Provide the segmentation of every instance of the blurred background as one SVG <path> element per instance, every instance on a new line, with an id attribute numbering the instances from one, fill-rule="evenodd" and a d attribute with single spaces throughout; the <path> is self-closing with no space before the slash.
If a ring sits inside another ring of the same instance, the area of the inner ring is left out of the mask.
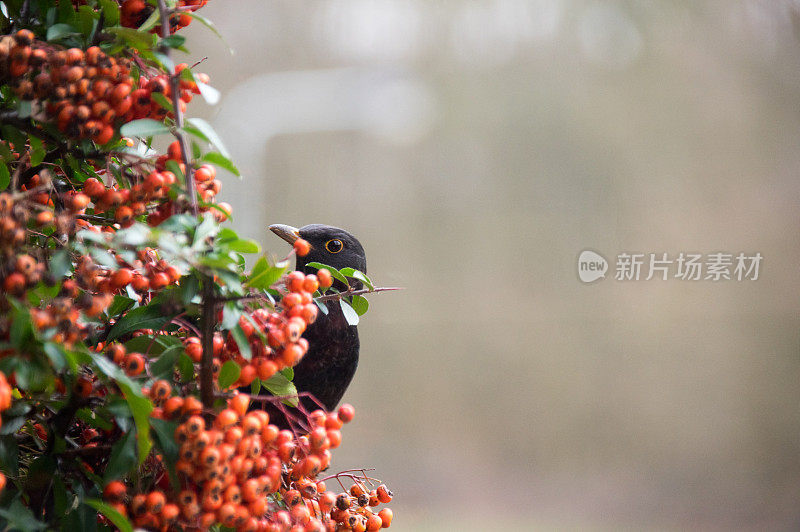
<path id="1" fill-rule="evenodd" d="M 201 13 L 214 22 L 230 48 L 197 22 L 187 29 L 193 60 L 208 56 L 201 68 L 223 94 L 217 107 L 193 104 L 191 112 L 213 122 L 245 177 L 225 179 L 222 197 L 234 206 L 235 228 L 281 257 L 288 250 L 266 227 L 271 223 L 338 225 L 357 234 L 367 251 L 370 275 L 382 286 L 405 286 L 402 292 L 375 294 L 361 326 L 362 364 L 345 398 L 358 412 L 334 458 L 334 470 L 368 466 L 393 489 L 396 531 L 503 530 L 797 530 L 800 526 L 800 162 L 800 3 L 791 1 L 371 0 L 216 0 Z M 758 281 L 614 280 L 614 258 L 620 253 L 760 253 L 764 256 Z M 586 285 L 577 280 L 577 256 L 589 247 L 611 261 L 608 278 Z"/>

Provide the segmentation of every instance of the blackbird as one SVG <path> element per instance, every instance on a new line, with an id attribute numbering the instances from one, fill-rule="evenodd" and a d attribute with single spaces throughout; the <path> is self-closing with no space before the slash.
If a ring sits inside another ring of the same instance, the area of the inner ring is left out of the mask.
<path id="1" fill-rule="evenodd" d="M 321 303 L 327 306 L 327 313 L 319 312 L 316 321 L 308 326 L 303 335 L 309 342 L 309 350 L 294 368 L 294 383 L 298 391 L 311 393 L 329 412 L 334 410 L 354 376 L 358 363 L 360 343 L 356 326 L 348 324 L 338 299 Z M 293 245 L 299 237 L 311 243 L 311 250 L 305 257 L 296 257 L 296 270 L 306 273 L 316 273 L 317 269 L 306 265 L 316 261 L 340 270 L 349 266 L 366 274 L 366 259 L 363 247 L 353 235 L 343 229 L 319 224 L 307 225 L 299 229 L 287 225 L 278 224 L 269 226 L 271 231 Z M 309 412 L 319 408 L 319 404 L 309 397 L 301 397 L 302 404 Z M 350 279 L 350 287 L 356 289 L 362 288 L 360 281 Z M 349 288 L 339 281 L 335 281 L 334 287 L 341 291 Z"/>

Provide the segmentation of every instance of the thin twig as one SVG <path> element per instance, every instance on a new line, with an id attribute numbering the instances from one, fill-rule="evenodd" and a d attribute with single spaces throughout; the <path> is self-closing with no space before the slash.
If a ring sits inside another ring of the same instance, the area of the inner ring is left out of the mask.
<path id="1" fill-rule="evenodd" d="M 179 143 L 185 168 L 185 181 L 186 191 L 190 204 L 191 212 L 194 216 L 198 216 L 198 210 L 197 195 L 193 175 L 193 170 L 189 154 L 189 147 L 187 139 L 182 130 L 184 123 L 184 118 L 180 106 L 180 73 L 173 70 L 170 74 L 170 83 L 172 91 L 172 100 L 175 123 L 176 128 L 173 133 Z M 170 35 L 169 11 L 168 12 L 165 0 L 157 0 L 161 24 L 161 33 L 162 39 L 167 39 Z M 160 51 L 170 59 L 170 48 L 166 46 L 162 46 Z"/>
<path id="2" fill-rule="evenodd" d="M 315 298 L 315 301 L 321 302 L 340 299 L 355 295 L 359 295 L 389 291 L 403 290 L 403 287 L 378 287 L 371 289 L 361 289 L 357 290 L 349 289 L 343 292 L 328 294 Z"/>

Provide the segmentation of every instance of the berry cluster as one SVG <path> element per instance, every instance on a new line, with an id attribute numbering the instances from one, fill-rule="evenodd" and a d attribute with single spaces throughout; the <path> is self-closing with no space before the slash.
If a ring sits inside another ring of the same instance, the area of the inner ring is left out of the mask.
<path id="1" fill-rule="evenodd" d="M 159 94 L 170 99 L 172 89 L 165 73 L 148 76 L 146 71 L 136 80 L 131 76 L 131 59 L 110 57 L 95 45 L 85 50 L 74 48 L 64 50 L 34 39 L 34 34 L 29 30 L 19 30 L 15 35 L 0 38 L 0 82 L 9 83 L 20 100 L 34 101 L 36 110 L 34 116 L 42 121 L 53 122 L 61 132 L 73 138 L 90 139 L 101 145 L 111 142 L 119 126 L 134 119 L 147 118 L 162 120 L 171 113 L 153 94 Z M 180 105 L 182 110 L 199 90 L 195 82 L 182 79 L 180 83 Z M 207 76 L 197 74 L 197 78 L 207 82 Z M 176 73 L 185 68 L 186 64 L 176 67 Z"/>
<path id="2" fill-rule="evenodd" d="M 234 395 L 209 425 L 202 416 L 200 402 L 192 397 L 169 397 L 170 389 L 167 381 L 156 381 L 149 390 L 150 397 L 163 406 L 162 414 L 168 418 L 182 420 L 173 434 L 180 449 L 175 469 L 179 486 L 173 490 L 167 482 L 160 482 L 149 491 L 129 495 L 126 485 L 114 480 L 104 488 L 104 498 L 124 515 L 130 516 L 137 527 L 153 530 L 181 526 L 190 529 L 206 530 L 217 523 L 244 532 L 301 530 L 311 532 L 342 530 L 374 531 L 391 525 L 392 513 L 388 508 L 374 514 L 371 508 L 391 500 L 391 492 L 383 485 L 367 491 L 365 484 L 373 479 L 352 477 L 355 481 L 348 493 L 335 494 L 317 477 L 330 463 L 330 450 L 341 443 L 341 426 L 353 418 L 354 411 L 350 405 L 343 405 L 335 415 L 318 410 L 310 414 L 311 428 L 310 433 L 300 436 L 269 423 L 269 415 L 261 410 L 248 411 L 251 402 L 245 394 Z"/>
<path id="3" fill-rule="evenodd" d="M 121 25 L 128 27 L 138 27 L 145 22 L 152 13 L 155 8 L 149 4 L 144 0 L 123 0 L 121 3 Z M 174 32 L 190 24 L 192 19 L 188 12 L 192 12 L 207 4 L 207 0 L 177 0 L 174 11 L 169 17 L 170 27 L 170 32 Z M 160 34 L 160 26 L 156 26 L 153 31 Z"/>
<path id="4" fill-rule="evenodd" d="M 7 410 L 11 405 L 12 398 L 11 387 L 8 382 L 4 373 L 0 372 L 0 412 Z M 6 483 L 6 476 L 0 471 L 0 494 L 4 490 Z"/>
<path id="5" fill-rule="evenodd" d="M 256 378 L 266 380 L 282 369 L 295 366 L 308 350 L 308 341 L 301 337 L 307 326 L 316 320 L 318 309 L 311 296 L 320 286 L 326 288 L 331 286 L 333 280 L 328 270 L 320 270 L 319 276 L 295 271 L 287 275 L 284 286 L 286 292 L 280 303 L 279 310 L 271 312 L 262 308 L 254 310 L 249 317 L 241 316 L 239 324 L 249 342 L 252 354 L 249 360 L 241 355 L 239 347 L 231 333 L 224 338 L 219 332 L 215 334 L 213 344 L 214 367 L 218 368 L 227 360 L 234 360 L 241 368 L 239 380 L 231 386 L 247 386 Z M 186 352 L 193 361 L 199 363 L 202 356 L 201 338 L 191 335 L 185 341 Z"/>

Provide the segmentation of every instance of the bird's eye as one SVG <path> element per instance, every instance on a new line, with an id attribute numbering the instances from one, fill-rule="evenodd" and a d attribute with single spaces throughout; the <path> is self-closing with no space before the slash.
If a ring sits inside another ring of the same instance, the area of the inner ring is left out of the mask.
<path id="1" fill-rule="evenodd" d="M 340 252 L 344 248 L 342 241 L 338 239 L 333 239 L 326 242 L 325 247 L 329 252 L 335 254 Z"/>

